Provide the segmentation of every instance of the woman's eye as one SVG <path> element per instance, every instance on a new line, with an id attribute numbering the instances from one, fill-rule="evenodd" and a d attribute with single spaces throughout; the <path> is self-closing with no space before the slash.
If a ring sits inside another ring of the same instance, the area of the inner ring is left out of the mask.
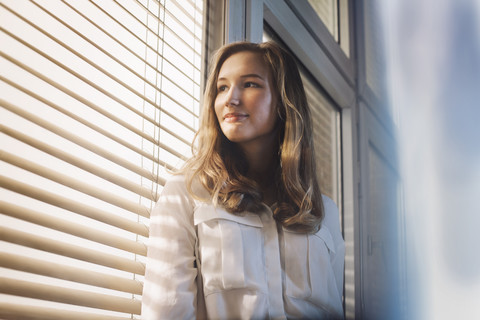
<path id="1" fill-rule="evenodd" d="M 258 88 L 259 86 L 259 85 L 253 82 L 246 82 L 245 85 L 246 88 Z"/>
<path id="2" fill-rule="evenodd" d="M 225 85 L 220 86 L 218 87 L 218 91 L 221 92 L 225 91 L 227 88 Z"/>

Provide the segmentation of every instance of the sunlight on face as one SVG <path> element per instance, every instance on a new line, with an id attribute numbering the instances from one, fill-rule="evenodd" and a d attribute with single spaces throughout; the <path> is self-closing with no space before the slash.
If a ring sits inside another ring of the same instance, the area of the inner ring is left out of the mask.
<path id="1" fill-rule="evenodd" d="M 231 56 L 222 64 L 217 81 L 217 95 L 215 101 L 215 112 L 222 131 L 229 140 L 246 147 L 254 144 L 260 146 L 271 142 L 274 137 L 274 130 L 277 118 L 275 99 L 273 92 L 270 73 L 260 54 L 244 50 Z"/>

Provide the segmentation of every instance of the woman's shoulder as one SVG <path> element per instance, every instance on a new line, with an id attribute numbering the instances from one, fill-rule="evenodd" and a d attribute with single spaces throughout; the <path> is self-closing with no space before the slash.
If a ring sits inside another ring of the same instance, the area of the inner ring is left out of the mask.
<path id="1" fill-rule="evenodd" d="M 187 191 L 186 182 L 186 176 L 182 174 L 173 174 L 171 175 L 165 179 L 165 183 L 163 187 L 162 193 L 166 193 L 175 192 L 175 193 L 182 192 L 182 193 Z"/>
<path id="2" fill-rule="evenodd" d="M 329 197 L 325 195 L 322 195 L 322 199 L 323 203 L 325 216 L 322 222 L 322 227 L 326 227 L 332 235 L 333 239 L 337 244 L 343 241 L 341 234 L 340 221 L 339 209 L 335 202 Z"/>
<path id="3" fill-rule="evenodd" d="M 338 219 L 338 207 L 335 202 L 331 198 L 326 195 L 322 194 L 322 200 L 324 208 L 325 215 L 325 219 L 326 219 L 330 220 L 335 217 Z"/>
<path id="4" fill-rule="evenodd" d="M 204 188 L 200 181 L 195 177 L 191 178 L 191 183 L 187 174 L 182 173 L 176 174 L 174 173 L 167 178 L 161 194 L 182 194 L 187 196 L 193 200 L 198 199 L 208 199 L 209 195 L 208 191 Z"/>

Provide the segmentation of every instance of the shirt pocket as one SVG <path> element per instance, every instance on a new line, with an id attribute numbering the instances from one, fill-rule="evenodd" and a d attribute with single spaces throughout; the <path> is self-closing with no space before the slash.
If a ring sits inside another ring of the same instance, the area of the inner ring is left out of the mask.
<path id="1" fill-rule="evenodd" d="M 337 297 L 338 293 L 336 289 L 335 277 L 332 266 L 332 262 L 335 255 L 335 249 L 333 239 L 328 228 L 323 225 L 320 230 L 315 234 L 304 234 L 292 232 L 284 229 L 285 263 L 285 272 L 286 278 L 285 291 L 286 295 L 298 299 L 307 300 L 320 307 L 327 309 Z"/>
<path id="2" fill-rule="evenodd" d="M 264 274 L 263 225 L 259 216 L 249 213 L 243 216 L 234 215 L 220 208 L 216 208 L 212 205 L 205 205 L 197 208 L 194 214 L 194 223 L 197 227 L 199 246 L 198 250 L 205 295 L 226 290 L 246 288 L 256 291 L 265 292 L 266 283 Z"/>

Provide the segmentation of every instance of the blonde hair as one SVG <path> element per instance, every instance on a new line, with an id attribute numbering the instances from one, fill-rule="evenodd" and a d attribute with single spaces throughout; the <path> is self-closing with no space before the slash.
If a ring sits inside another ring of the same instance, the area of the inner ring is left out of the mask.
<path id="1" fill-rule="evenodd" d="M 257 183 L 246 176 L 248 165 L 240 149 L 226 138 L 221 130 L 214 109 L 214 104 L 217 93 L 217 80 L 220 69 L 227 58 L 236 53 L 246 51 L 260 53 L 271 74 L 273 81 L 274 93 L 277 97 L 279 119 L 278 142 L 278 158 L 276 162 L 275 186 L 277 190 L 277 204 L 274 210 L 274 218 L 286 228 L 301 232 L 316 232 L 319 228 L 324 215 L 322 199 L 316 173 L 316 165 L 312 137 L 312 127 L 310 113 L 302 81 L 295 60 L 289 53 L 273 42 L 257 44 L 248 42 L 237 42 L 222 47 L 216 52 L 208 78 L 205 91 L 199 129 L 195 137 L 197 148 L 193 148 L 193 156 L 180 171 L 186 175 L 188 191 L 195 196 L 192 191 L 192 183 L 195 178 L 209 191 L 214 204 L 223 206 L 226 210 L 234 214 L 241 214 L 245 211 L 257 212 L 261 209 L 262 194 Z"/>

